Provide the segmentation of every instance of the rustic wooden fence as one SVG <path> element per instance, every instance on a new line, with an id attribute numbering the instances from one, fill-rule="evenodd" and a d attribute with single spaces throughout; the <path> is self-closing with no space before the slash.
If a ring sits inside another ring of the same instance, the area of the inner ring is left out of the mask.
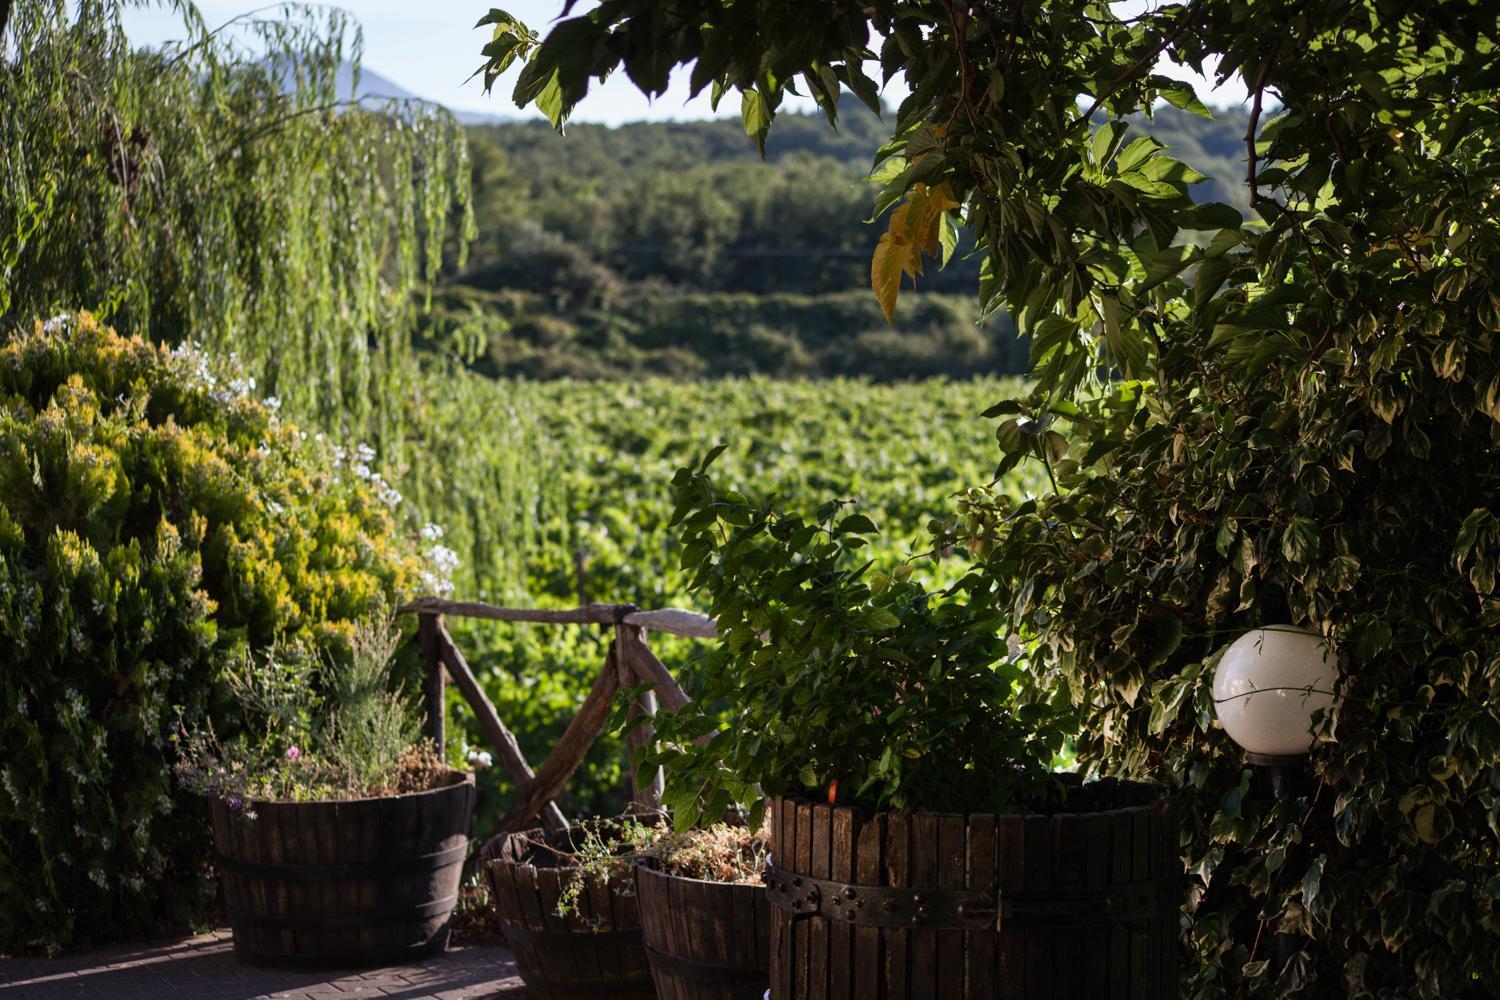
<path id="1" fill-rule="evenodd" d="M 649 685 L 632 706 L 632 715 L 651 718 L 660 707 L 675 712 L 690 700 L 668 670 L 649 648 L 646 632 L 657 631 L 686 637 L 714 638 L 715 621 L 701 614 L 679 609 L 643 610 L 629 604 L 588 604 L 568 610 L 537 610 L 499 607 L 483 603 L 426 598 L 403 606 L 400 613 L 418 615 L 419 636 L 426 665 L 424 692 L 428 735 L 441 747 L 445 739 L 445 672 L 473 710 L 500 764 L 511 773 L 518 787 L 517 801 L 501 822 L 501 831 L 523 831 L 539 820 L 550 831 L 566 830 L 569 824 L 554 801 L 605 727 L 614 695 L 621 689 Z M 443 615 L 513 622 L 607 626 L 615 632 L 598 676 L 576 714 L 541 766 L 533 770 L 443 623 Z M 655 812 L 661 806 L 662 778 L 659 767 L 649 776 L 632 767 L 633 809 Z M 631 728 L 626 740 L 631 753 L 654 739 L 648 720 Z"/>

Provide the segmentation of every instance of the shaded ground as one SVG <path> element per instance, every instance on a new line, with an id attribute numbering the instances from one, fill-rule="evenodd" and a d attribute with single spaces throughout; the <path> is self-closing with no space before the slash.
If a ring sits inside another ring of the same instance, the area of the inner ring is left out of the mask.
<path id="1" fill-rule="evenodd" d="M 272 997 L 293 1000 L 367 997 L 406 1000 L 518 1000 L 525 995 L 510 950 L 495 944 L 456 945 L 445 954 L 417 963 L 370 970 L 286 971 L 263 969 L 239 963 L 234 957 L 228 929 L 166 942 L 115 946 L 56 959 L 34 958 L 0 960 L 0 1000 L 60 1000 L 64 998 L 110 998 L 116 1000 L 191 998 L 195 1000 L 249 1000 Z"/>

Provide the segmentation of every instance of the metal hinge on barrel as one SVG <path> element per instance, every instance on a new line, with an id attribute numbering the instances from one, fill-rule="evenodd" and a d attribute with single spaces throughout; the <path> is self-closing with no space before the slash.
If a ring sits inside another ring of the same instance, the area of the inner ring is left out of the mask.
<path id="1" fill-rule="evenodd" d="M 1102 887 L 998 890 L 992 892 L 883 886 L 863 886 L 790 873 L 769 864 L 763 876 L 771 904 L 802 918 L 817 916 L 831 920 L 876 927 L 1000 931 L 1009 923 L 1059 926 L 1134 925 L 1158 915 L 1164 897 L 1155 881 Z"/>

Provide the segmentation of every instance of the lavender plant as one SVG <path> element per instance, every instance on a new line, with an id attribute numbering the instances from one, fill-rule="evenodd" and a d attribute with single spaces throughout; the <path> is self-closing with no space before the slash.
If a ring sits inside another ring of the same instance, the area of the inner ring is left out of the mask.
<path id="1" fill-rule="evenodd" d="M 436 746 L 419 739 L 416 707 L 392 678 L 392 667 L 402 634 L 387 618 L 375 618 L 357 624 L 343 653 L 319 653 L 304 643 L 277 647 L 258 661 L 248 656 L 230 676 L 230 685 L 246 708 L 250 723 L 233 740 L 220 740 L 211 726 L 178 733 L 179 757 L 175 770 L 179 783 L 194 793 L 216 797 L 253 818 L 255 801 L 297 801 L 358 798 L 420 790 L 449 773 Z"/>

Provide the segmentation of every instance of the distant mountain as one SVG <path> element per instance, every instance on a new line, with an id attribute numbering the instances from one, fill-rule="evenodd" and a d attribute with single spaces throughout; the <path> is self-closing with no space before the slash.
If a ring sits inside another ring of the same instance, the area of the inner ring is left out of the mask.
<path id="1" fill-rule="evenodd" d="M 362 100 L 393 98 L 400 100 L 417 100 L 420 96 L 401 87 L 393 81 L 366 67 L 361 67 L 359 78 L 359 95 Z M 347 61 L 340 66 L 336 76 L 336 84 L 338 95 L 341 100 L 350 100 L 354 95 L 354 67 Z"/>
<path id="2" fill-rule="evenodd" d="M 359 74 L 357 99 L 366 107 L 374 107 L 386 100 L 422 100 L 421 96 L 410 91 L 370 68 L 362 65 Z M 518 117 L 484 112 L 453 110 L 454 117 L 463 125 L 494 125 L 517 121 Z M 346 61 L 338 69 L 335 80 L 338 99 L 345 101 L 356 99 L 353 65 Z M 290 79 L 282 82 L 284 91 L 292 86 Z"/>

